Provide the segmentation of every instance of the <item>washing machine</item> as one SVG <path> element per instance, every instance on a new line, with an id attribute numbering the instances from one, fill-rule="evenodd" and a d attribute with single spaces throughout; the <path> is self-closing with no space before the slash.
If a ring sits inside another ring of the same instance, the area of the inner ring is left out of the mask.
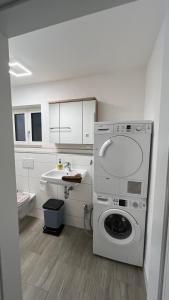
<path id="1" fill-rule="evenodd" d="M 94 254 L 118 261 L 138 266 L 143 266 L 144 246 L 145 227 L 146 215 L 146 200 L 142 199 L 135 198 L 121 197 L 113 196 L 109 194 L 98 194 L 94 193 L 93 206 L 93 250 Z"/>
<path id="2" fill-rule="evenodd" d="M 134 121 L 132 122 L 120 122 L 116 123 L 106 122 L 99 122 L 95 123 L 94 136 L 94 191 L 97 193 L 108 193 L 124 197 L 126 196 L 142 198 L 146 198 L 147 196 L 148 182 L 150 151 L 152 131 L 152 121 Z"/>

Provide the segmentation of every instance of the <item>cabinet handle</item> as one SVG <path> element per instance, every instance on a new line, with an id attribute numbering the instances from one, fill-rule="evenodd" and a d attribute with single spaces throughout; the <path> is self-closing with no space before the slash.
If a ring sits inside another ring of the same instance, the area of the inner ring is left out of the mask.
<path id="1" fill-rule="evenodd" d="M 64 126 L 66 127 L 63 126 L 59 128 L 62 129 L 70 129 L 71 131 L 71 127 L 68 127 Z"/>
<path id="2" fill-rule="evenodd" d="M 71 127 L 65 127 L 67 126 L 63 127 L 50 127 L 50 130 L 57 129 L 71 129 Z"/>
<path id="3" fill-rule="evenodd" d="M 71 131 L 71 127 L 60 127 L 60 131 L 62 132 L 66 131 L 64 132 L 70 132 Z"/>
<path id="4" fill-rule="evenodd" d="M 70 132 L 71 131 L 71 127 L 52 127 L 51 126 L 50 131 L 57 132 Z"/>
<path id="5" fill-rule="evenodd" d="M 50 128 L 50 131 L 53 132 L 59 132 L 59 128 L 55 127 L 57 128 Z"/>

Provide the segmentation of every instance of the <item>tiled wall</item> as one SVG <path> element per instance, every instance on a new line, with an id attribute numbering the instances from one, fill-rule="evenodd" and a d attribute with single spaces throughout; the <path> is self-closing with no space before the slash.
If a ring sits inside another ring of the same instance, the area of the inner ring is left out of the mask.
<path id="1" fill-rule="evenodd" d="M 71 225 L 78 227 L 83 227 L 83 207 L 84 203 L 92 203 L 92 180 L 93 166 L 91 162 L 94 158 L 90 155 L 63 154 L 53 153 L 43 153 L 15 152 L 16 177 L 17 187 L 18 191 L 28 191 L 36 194 L 36 200 L 34 209 L 31 214 L 31 215 L 39 218 L 43 218 L 43 213 L 42 206 L 44 202 L 53 197 L 54 198 L 63 199 L 65 202 L 65 223 Z M 70 193 L 69 199 L 65 200 L 63 187 L 48 183 L 44 188 L 40 183 L 41 175 L 45 172 L 55 168 L 59 158 L 61 158 L 63 163 L 64 162 L 68 161 L 72 163 L 72 168 L 80 168 L 87 169 L 87 175 L 83 182 L 76 187 Z M 23 160 L 27 158 L 32 158 L 34 161 L 34 168 L 32 169 L 23 168 Z"/>

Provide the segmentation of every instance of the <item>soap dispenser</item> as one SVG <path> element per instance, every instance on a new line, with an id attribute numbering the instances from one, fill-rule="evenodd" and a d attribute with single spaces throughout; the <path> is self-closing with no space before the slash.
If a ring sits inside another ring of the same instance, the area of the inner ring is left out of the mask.
<path id="1" fill-rule="evenodd" d="M 63 170 L 63 165 L 61 159 L 59 159 L 57 166 L 58 171 L 59 170 Z"/>

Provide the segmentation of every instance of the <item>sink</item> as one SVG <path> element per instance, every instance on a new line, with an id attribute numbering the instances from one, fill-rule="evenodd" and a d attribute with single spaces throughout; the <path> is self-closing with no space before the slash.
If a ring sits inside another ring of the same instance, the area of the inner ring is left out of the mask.
<path id="1" fill-rule="evenodd" d="M 81 174 L 82 180 L 82 182 L 87 173 L 87 170 L 83 169 L 73 169 L 69 172 L 62 170 L 53 169 L 43 174 L 42 174 L 41 178 L 46 181 L 50 183 L 57 184 L 57 185 L 61 185 L 69 187 L 71 186 L 72 187 L 77 185 L 80 183 L 76 183 L 67 181 L 63 181 L 62 178 L 64 176 L 73 176 L 77 174 Z"/>

